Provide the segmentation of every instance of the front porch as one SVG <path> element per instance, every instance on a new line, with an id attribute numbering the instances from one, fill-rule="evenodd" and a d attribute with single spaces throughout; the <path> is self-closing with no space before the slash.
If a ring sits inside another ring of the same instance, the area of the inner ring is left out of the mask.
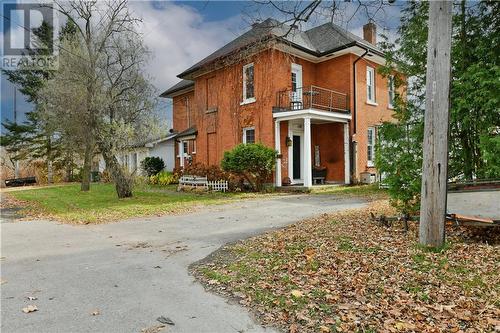
<path id="1" fill-rule="evenodd" d="M 280 187 L 287 185 L 302 187 L 308 189 L 314 185 L 325 184 L 350 184 L 349 121 L 351 117 L 348 112 L 326 111 L 313 108 L 308 109 L 290 110 L 274 110 L 273 115 L 275 122 L 275 148 L 278 152 L 275 176 L 275 186 Z"/>

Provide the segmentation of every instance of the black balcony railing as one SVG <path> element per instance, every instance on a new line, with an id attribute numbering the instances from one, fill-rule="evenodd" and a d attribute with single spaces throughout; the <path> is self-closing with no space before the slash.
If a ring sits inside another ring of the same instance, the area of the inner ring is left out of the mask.
<path id="1" fill-rule="evenodd" d="M 349 113 L 348 102 L 348 98 L 347 94 L 324 88 L 310 85 L 312 86 L 303 87 L 292 90 L 286 90 L 278 92 L 277 97 L 277 103 L 274 109 L 275 112 L 309 109 L 316 109 L 324 111 L 339 112 Z"/>

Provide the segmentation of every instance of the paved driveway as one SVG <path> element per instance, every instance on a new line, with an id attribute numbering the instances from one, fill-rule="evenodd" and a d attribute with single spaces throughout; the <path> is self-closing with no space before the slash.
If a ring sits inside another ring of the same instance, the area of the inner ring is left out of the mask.
<path id="1" fill-rule="evenodd" d="M 298 221 L 304 218 L 327 212 L 364 206 L 360 200 L 340 200 L 332 197 L 303 195 L 244 201 L 221 206 L 213 206 L 188 215 L 136 219 L 118 223 L 88 226 L 72 226 L 43 221 L 5 223 L 1 225 L 2 252 L 1 271 L 2 284 L 1 305 L 2 332 L 136 332 L 157 325 L 156 318 L 162 315 L 173 320 L 176 325 L 167 327 L 162 332 L 271 332 L 257 325 L 244 309 L 204 290 L 187 272 L 188 265 L 203 258 L 224 244 Z M 27 314 L 20 310 L 29 304 L 37 305 L 39 311 Z M 30 301 L 27 297 L 38 297 Z M 97 310 L 99 315 L 91 315 Z"/>

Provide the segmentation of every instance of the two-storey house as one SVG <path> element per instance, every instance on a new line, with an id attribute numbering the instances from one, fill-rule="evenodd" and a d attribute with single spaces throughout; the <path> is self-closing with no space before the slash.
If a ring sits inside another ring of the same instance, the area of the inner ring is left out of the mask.
<path id="1" fill-rule="evenodd" d="M 189 160 L 210 165 L 219 164 L 225 152 L 240 143 L 260 142 L 279 151 L 274 179 L 277 186 L 281 186 L 283 180 L 309 187 L 313 185 L 315 172 L 320 169 L 327 182 L 348 183 L 359 181 L 361 173 L 374 174 L 375 143 L 377 126 L 391 119 L 394 96 L 393 80 L 380 75 L 376 69 L 384 63 L 384 54 L 376 45 L 376 26 L 371 22 L 363 27 L 364 39 L 330 23 L 303 31 L 294 26 L 284 25 L 271 18 L 255 25 L 250 30 L 178 75 L 182 80 L 160 96 L 173 99 L 173 125 L 176 132 L 176 165 L 183 167 Z"/>

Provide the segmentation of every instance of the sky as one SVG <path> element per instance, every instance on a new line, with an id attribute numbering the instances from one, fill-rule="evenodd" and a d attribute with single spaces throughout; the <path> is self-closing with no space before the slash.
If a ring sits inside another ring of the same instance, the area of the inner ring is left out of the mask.
<path id="1" fill-rule="evenodd" d="M 250 28 L 251 22 L 257 18 L 264 19 L 270 16 L 277 18 L 280 14 L 270 8 L 250 1 L 137 1 L 132 0 L 129 5 L 134 14 L 143 20 L 140 29 L 143 35 L 144 42 L 151 52 L 151 59 L 145 70 L 160 94 L 180 80 L 175 76 Z M 358 35 L 362 36 L 362 25 L 368 21 L 368 15 L 375 18 L 379 33 L 383 32 L 395 38 L 396 30 L 400 16 L 400 8 L 406 4 L 402 1 L 396 1 L 396 3 L 374 13 L 367 14 L 364 8 L 359 8 L 349 3 L 343 3 L 340 11 L 341 15 L 335 18 L 336 23 Z M 13 117 L 14 88 L 2 73 L 0 90 L 1 94 L 1 116 L 2 122 Z M 171 104 L 169 100 L 160 98 L 157 111 L 166 122 L 171 122 Z M 21 93 L 16 93 L 18 120 L 23 121 L 24 113 L 30 111 L 32 106 L 26 102 Z M 309 28 L 322 23 L 327 19 L 327 15 L 321 15 L 322 11 L 301 28 Z M 3 18 L 0 26 L 0 46 L 4 39 Z M 23 29 L 13 23 L 13 29 L 17 29 L 17 33 L 21 33 Z M 325 8 L 324 12 L 329 13 Z"/>

